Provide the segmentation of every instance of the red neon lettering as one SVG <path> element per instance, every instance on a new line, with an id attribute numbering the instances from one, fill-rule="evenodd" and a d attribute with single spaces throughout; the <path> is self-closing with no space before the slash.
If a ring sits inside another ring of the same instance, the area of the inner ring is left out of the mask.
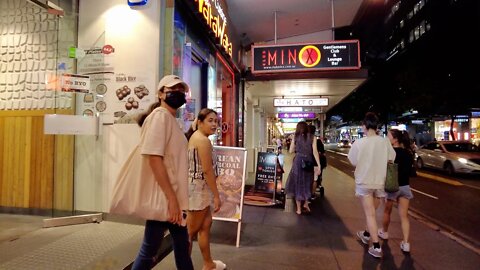
<path id="1" fill-rule="evenodd" d="M 271 62 L 273 62 L 273 65 L 276 65 L 277 52 L 275 51 L 273 54 L 273 56 L 269 50 L 268 55 L 268 65 L 272 65 Z"/>
<path id="2" fill-rule="evenodd" d="M 292 63 L 296 65 L 297 55 L 297 51 L 295 50 L 289 50 L 288 55 L 288 63 L 291 64 L 292 64 Z"/>

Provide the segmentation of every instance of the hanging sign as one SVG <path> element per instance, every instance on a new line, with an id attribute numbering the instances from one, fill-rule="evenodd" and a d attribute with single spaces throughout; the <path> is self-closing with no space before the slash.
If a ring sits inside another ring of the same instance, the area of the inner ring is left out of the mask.
<path id="1" fill-rule="evenodd" d="M 324 106 L 328 106 L 328 98 L 274 98 L 274 105 L 275 107 L 282 106 L 302 106 L 307 107 Z"/>
<path id="2" fill-rule="evenodd" d="M 285 113 L 279 113 L 277 114 L 277 118 L 308 118 L 306 119 L 316 118 L 316 116 L 314 112 L 293 112 L 289 113 L 287 112 Z"/>
<path id="3" fill-rule="evenodd" d="M 345 41 L 334 41 L 318 43 L 285 45 L 268 45 L 252 46 L 252 73 L 296 72 L 301 71 L 341 70 L 351 70 L 360 68 L 360 52 L 358 40 L 349 40 Z"/>
<path id="4" fill-rule="evenodd" d="M 61 78 L 61 90 L 65 92 L 75 92 L 88 93 L 90 88 L 90 78 L 91 77 L 82 75 L 74 74 L 63 74 Z"/>

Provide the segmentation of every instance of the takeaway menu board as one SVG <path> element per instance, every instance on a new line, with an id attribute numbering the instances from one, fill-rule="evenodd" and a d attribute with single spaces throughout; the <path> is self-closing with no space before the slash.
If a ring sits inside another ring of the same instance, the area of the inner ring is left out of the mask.
<path id="1" fill-rule="evenodd" d="M 263 192 L 272 193 L 274 192 L 275 185 L 275 181 L 277 165 L 277 156 L 275 153 L 263 152 L 258 152 L 256 169 L 255 182 L 255 190 Z"/>

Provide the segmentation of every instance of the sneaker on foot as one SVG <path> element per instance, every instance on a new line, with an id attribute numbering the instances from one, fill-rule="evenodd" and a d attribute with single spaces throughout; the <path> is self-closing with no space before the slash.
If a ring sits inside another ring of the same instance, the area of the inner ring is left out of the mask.
<path id="1" fill-rule="evenodd" d="M 387 240 L 389 236 L 388 237 L 388 232 L 384 232 L 382 228 L 378 229 L 378 236 L 382 239 Z"/>
<path id="2" fill-rule="evenodd" d="M 381 258 L 382 256 L 382 249 L 380 248 L 375 248 L 372 246 L 368 249 L 368 253 L 374 257 L 377 258 Z"/>
<path id="3" fill-rule="evenodd" d="M 368 245 L 369 243 L 370 238 L 368 235 L 368 237 L 364 235 L 364 231 L 358 231 L 357 233 L 357 237 L 360 239 L 363 244 Z"/>
<path id="4" fill-rule="evenodd" d="M 214 261 L 216 267 L 215 270 L 222 270 L 226 269 L 226 264 L 219 260 L 213 260 L 213 263 Z"/>
<path id="5" fill-rule="evenodd" d="M 400 244 L 400 247 L 403 252 L 408 252 L 406 253 L 410 252 L 410 243 L 402 241 Z"/>

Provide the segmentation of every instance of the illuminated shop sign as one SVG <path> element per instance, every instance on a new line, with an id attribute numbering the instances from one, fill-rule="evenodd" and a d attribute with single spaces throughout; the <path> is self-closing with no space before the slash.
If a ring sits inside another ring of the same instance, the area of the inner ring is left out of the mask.
<path id="1" fill-rule="evenodd" d="M 290 107 L 291 106 L 301 106 L 305 107 L 324 106 L 328 106 L 328 98 L 274 98 L 274 105 L 275 107 L 286 106 Z"/>
<path id="2" fill-rule="evenodd" d="M 212 30 L 215 35 L 215 37 L 219 39 L 222 46 L 228 54 L 232 57 L 232 44 L 228 35 L 227 26 L 227 19 L 225 14 L 220 4 L 220 0 L 195 0 L 196 7 L 198 11 L 202 15 L 210 29 Z"/>
<path id="3" fill-rule="evenodd" d="M 253 61 L 252 73 L 292 72 L 299 71 L 343 70 L 359 69 L 360 65 L 359 40 L 350 40 L 348 41 L 335 41 L 322 43 L 306 44 L 280 45 L 268 45 L 252 46 L 252 57 Z"/>
<path id="4" fill-rule="evenodd" d="M 290 113 L 278 113 L 277 116 L 279 118 L 315 118 L 315 113 L 313 112 L 292 112 Z"/>

